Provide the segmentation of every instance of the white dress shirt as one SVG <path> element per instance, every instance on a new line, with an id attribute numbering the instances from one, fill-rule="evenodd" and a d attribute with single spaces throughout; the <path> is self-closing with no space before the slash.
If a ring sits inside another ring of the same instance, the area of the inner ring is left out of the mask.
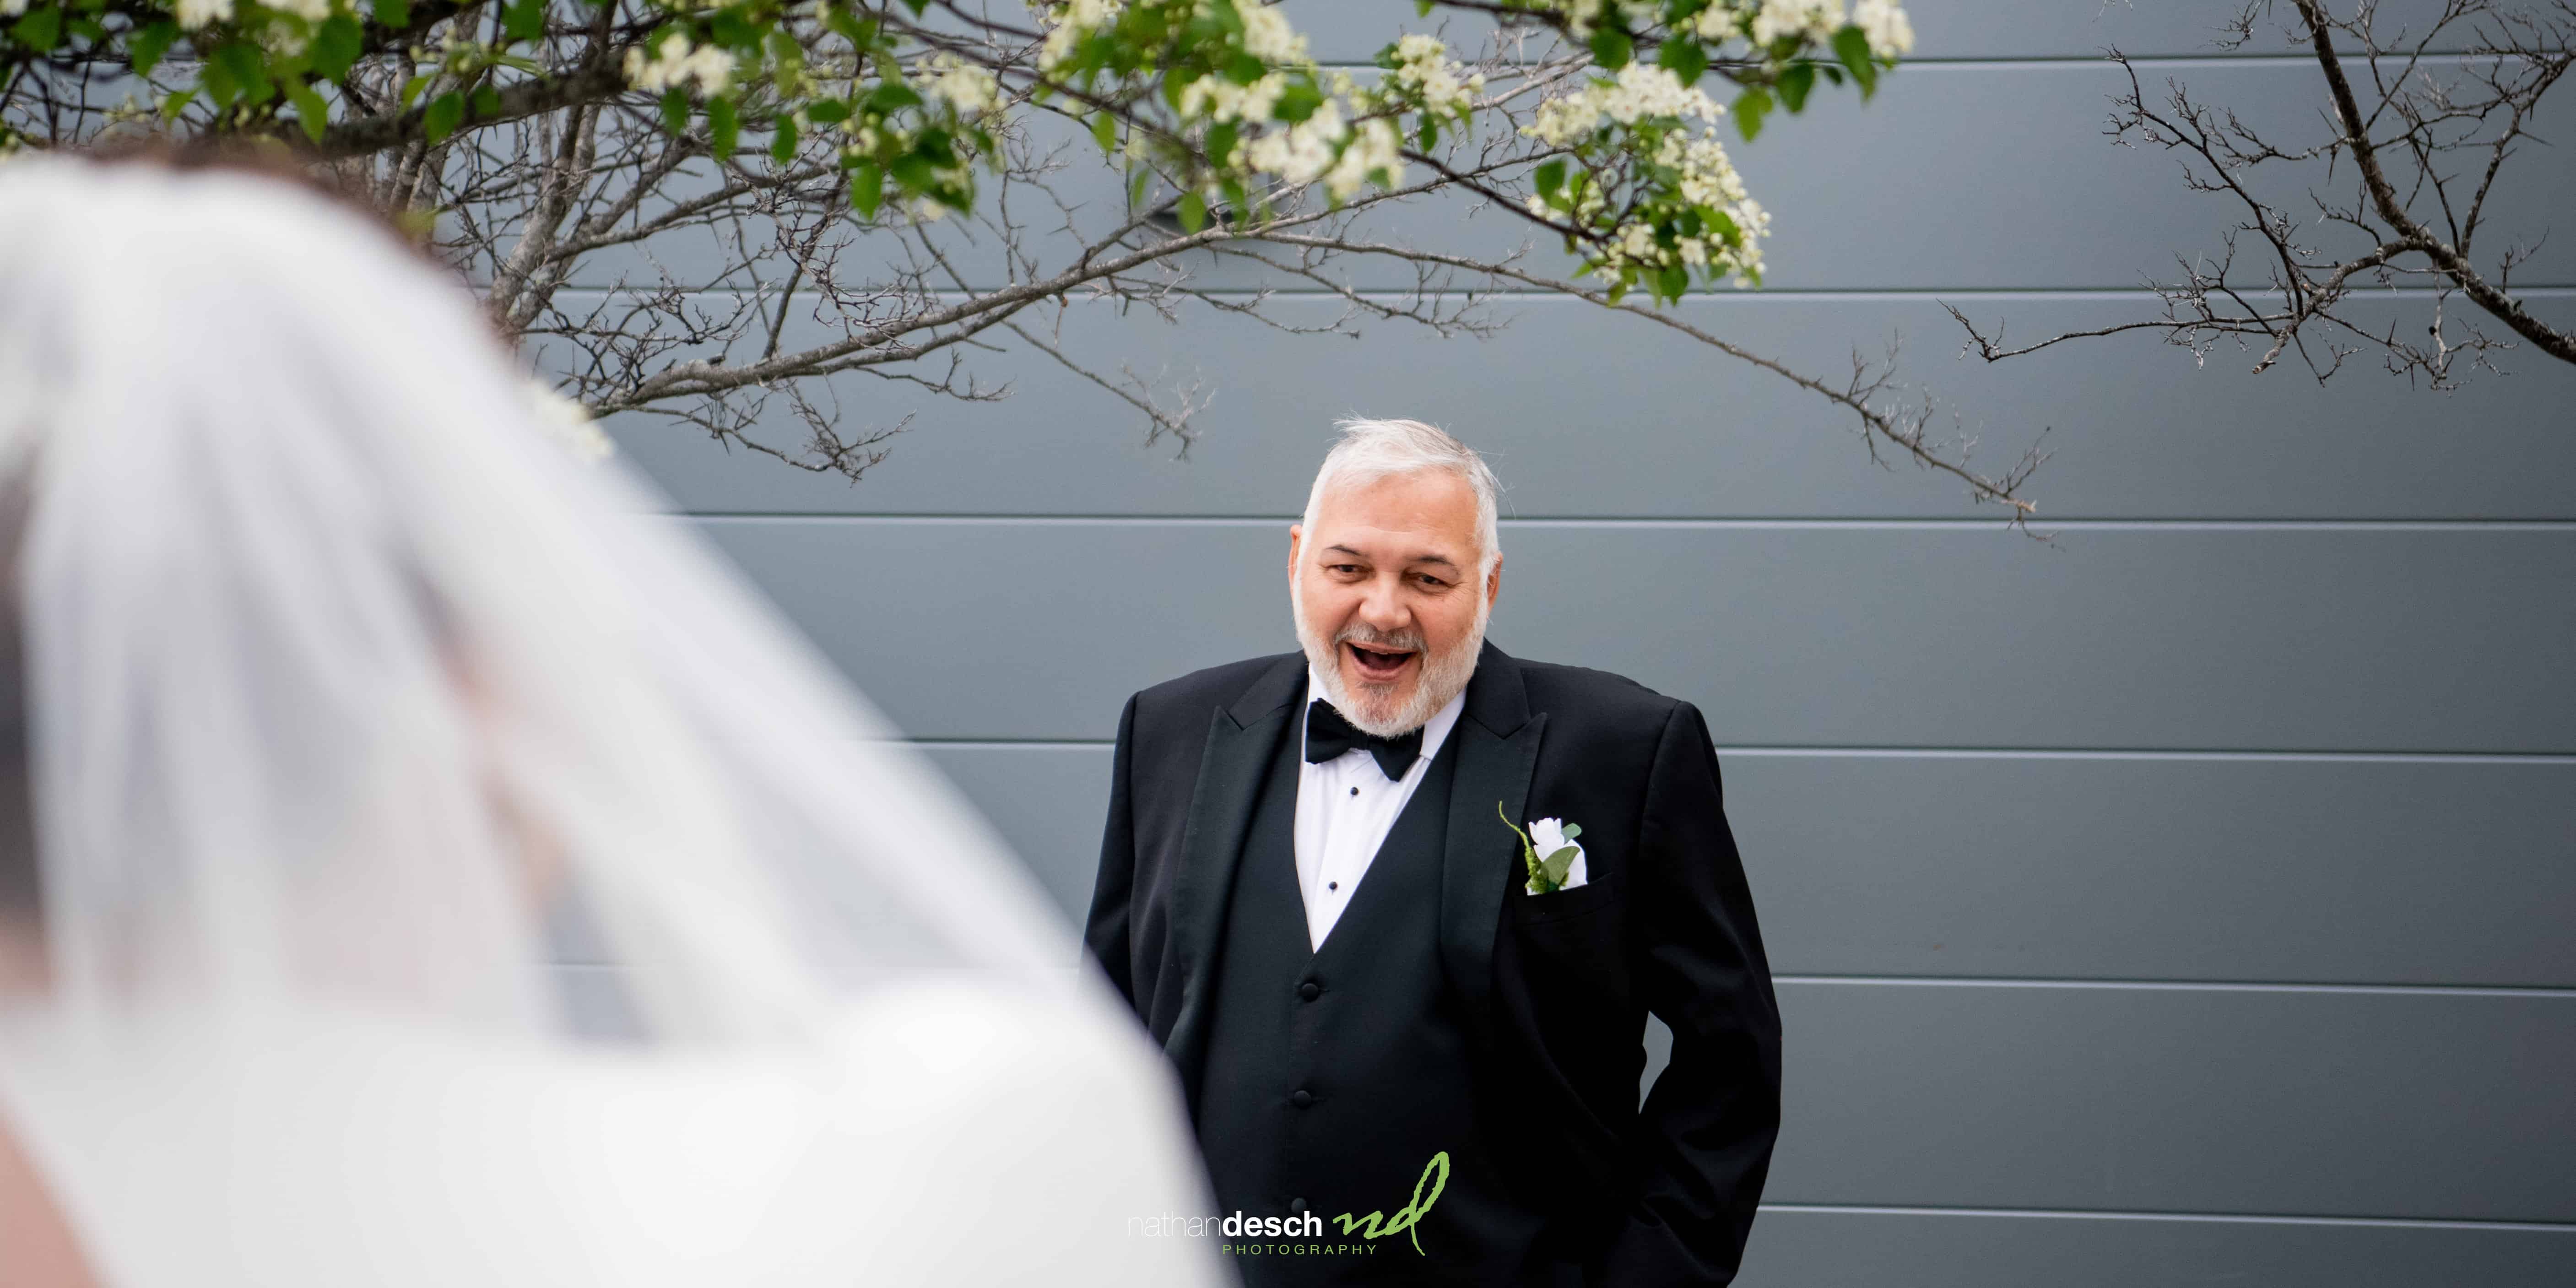
<path id="1" fill-rule="evenodd" d="M 1390 781 L 1370 751 L 1362 746 L 1322 764 L 1304 761 L 1305 714 L 1299 715 L 1300 771 L 1294 826 L 1296 863 L 1312 948 L 1318 950 L 1344 910 L 1396 820 L 1428 772 L 1428 767 L 1463 711 L 1463 691 L 1437 711 L 1425 724 L 1418 757 L 1400 780 Z M 1310 664 L 1306 688 L 1307 708 L 1324 695 Z"/>

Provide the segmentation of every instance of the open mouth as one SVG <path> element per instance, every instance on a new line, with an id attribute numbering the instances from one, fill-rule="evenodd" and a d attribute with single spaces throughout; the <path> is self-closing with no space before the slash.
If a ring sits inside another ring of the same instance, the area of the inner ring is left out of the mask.
<path id="1" fill-rule="evenodd" d="M 1399 677 L 1416 656 L 1411 650 L 1397 650 L 1374 646 L 1363 646 L 1346 642 L 1343 646 L 1355 669 L 1362 679 L 1374 682 L 1390 681 Z"/>

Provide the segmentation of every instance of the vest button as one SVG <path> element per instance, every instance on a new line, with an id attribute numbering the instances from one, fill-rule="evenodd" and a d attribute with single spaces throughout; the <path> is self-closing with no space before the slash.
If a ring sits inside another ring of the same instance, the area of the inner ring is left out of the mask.
<path id="1" fill-rule="evenodd" d="M 1301 984 L 1298 989 L 1298 994 L 1302 999 L 1311 1001 L 1319 997 L 1322 990 L 1320 985 L 1310 980 Z"/>
<path id="2" fill-rule="evenodd" d="M 1290 1097 L 1290 1101 L 1295 1107 L 1302 1108 L 1310 1107 L 1314 1103 L 1315 1099 L 1311 1092 L 1301 1088 L 1295 1091 Z"/>

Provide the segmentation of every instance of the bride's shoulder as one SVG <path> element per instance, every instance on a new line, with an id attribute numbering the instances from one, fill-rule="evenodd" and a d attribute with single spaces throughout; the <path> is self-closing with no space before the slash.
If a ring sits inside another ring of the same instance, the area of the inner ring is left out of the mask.
<path id="1" fill-rule="evenodd" d="M 1207 1209 L 1167 1071 L 1141 1037 L 1080 998 L 989 984 L 924 982 L 875 990 L 836 1018 L 825 1040 L 692 1052 L 485 1041 L 430 1029 L 308 1017 L 211 1034 L 190 1028 L 111 1047 L 20 1045 L 0 1071 L 0 1105 L 21 1125 L 108 1281 L 131 1287 L 230 1285 L 668 1284 L 918 1284 L 1031 1282 L 1172 1285 L 1215 1282 L 1213 1248 L 1129 1236 L 1128 1219 Z"/>

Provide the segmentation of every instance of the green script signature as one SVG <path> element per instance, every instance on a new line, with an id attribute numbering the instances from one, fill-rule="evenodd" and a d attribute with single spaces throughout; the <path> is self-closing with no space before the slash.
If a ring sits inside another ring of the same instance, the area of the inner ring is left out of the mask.
<path id="1" fill-rule="evenodd" d="M 1374 1211 L 1362 1219 L 1346 1213 L 1335 1218 L 1346 1236 L 1356 1229 L 1364 1237 L 1371 1239 L 1389 1237 L 1399 1232 L 1407 1232 L 1419 1256 L 1424 1254 L 1413 1228 L 1430 1209 L 1445 1186 L 1450 1168 L 1448 1155 L 1443 1151 L 1433 1155 L 1417 1182 L 1410 1201 L 1390 1217 Z"/>

